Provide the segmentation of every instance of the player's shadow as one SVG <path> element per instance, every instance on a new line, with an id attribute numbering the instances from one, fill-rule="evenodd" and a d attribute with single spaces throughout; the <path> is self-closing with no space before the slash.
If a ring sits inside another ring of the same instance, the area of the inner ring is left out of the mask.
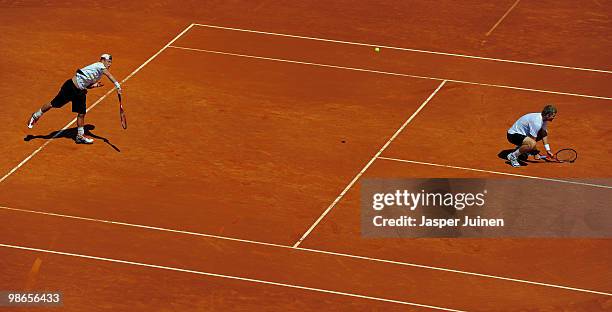
<path id="1" fill-rule="evenodd" d="M 23 140 L 27 142 L 36 139 L 52 140 L 61 138 L 66 139 L 74 140 L 77 134 L 77 127 L 74 127 L 63 130 L 59 130 L 51 132 L 45 135 L 27 135 Z M 95 129 L 95 125 L 88 124 L 84 126 L 85 134 L 93 138 L 101 140 L 104 142 L 116 151 L 121 152 L 119 148 L 110 142 L 107 138 L 97 135 L 91 132 Z"/>
<path id="2" fill-rule="evenodd" d="M 514 149 L 504 149 L 499 152 L 498 155 L 499 158 L 507 160 L 507 155 L 514 151 Z"/>
<path id="3" fill-rule="evenodd" d="M 503 149 L 505 150 L 501 150 L 498 154 L 498 157 L 506 161 L 506 164 L 510 165 L 510 163 L 506 157 L 516 149 Z M 527 162 L 533 162 L 526 159 L 519 159 L 519 164 L 520 162 L 521 166 L 526 166 L 528 165 Z"/>
<path id="4" fill-rule="evenodd" d="M 518 159 L 521 166 L 526 166 L 529 164 L 527 163 L 536 164 L 542 164 L 547 162 L 542 160 L 537 160 L 532 157 L 524 157 Z M 505 160 L 507 164 L 511 164 L 510 163 L 507 159 L 507 155 L 515 150 L 513 149 L 504 149 L 499 152 L 498 155 L 499 158 Z"/>

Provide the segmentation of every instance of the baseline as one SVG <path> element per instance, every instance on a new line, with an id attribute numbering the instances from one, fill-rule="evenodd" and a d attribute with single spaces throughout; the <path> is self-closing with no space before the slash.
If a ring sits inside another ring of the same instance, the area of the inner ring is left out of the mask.
<path id="1" fill-rule="evenodd" d="M 237 242 L 256 245 L 298 250 L 309 252 L 336 256 L 363 260 L 410 267 L 460 274 L 501 280 L 560 289 L 608 296 L 612 296 L 612 293 L 608 293 L 600 291 L 553 284 L 526 280 L 460 270 L 425 265 L 412 263 L 389 260 L 363 256 L 342 253 L 315 249 L 300 247 L 294 247 L 272 243 L 209 234 L 144 225 L 116 221 L 96 219 L 92 218 L 46 212 L 0 206 L 0 209 L 9 211 L 42 215 L 91 222 L 117 225 L 122 226 L 187 235 L 209 238 Z"/>
<path id="2" fill-rule="evenodd" d="M 278 286 L 311 291 L 330 294 L 339 295 L 357 298 L 406 305 L 443 311 L 462 312 L 466 311 L 410 302 L 370 296 L 351 293 L 311 287 L 290 284 L 250 278 L 206 272 L 181 268 L 166 266 L 131 261 L 87 255 L 44 249 L 4 244 L 0 243 L 0 247 L 39 252 L 73 257 L 123 264 L 138 266 L 171 271 L 194 274 L 213 277 L 263 284 Z"/>

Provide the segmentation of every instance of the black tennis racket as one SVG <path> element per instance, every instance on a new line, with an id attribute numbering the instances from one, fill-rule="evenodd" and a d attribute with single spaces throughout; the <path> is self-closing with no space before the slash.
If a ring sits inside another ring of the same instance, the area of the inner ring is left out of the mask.
<path id="1" fill-rule="evenodd" d="M 552 158 L 551 160 L 548 156 L 549 155 L 540 155 L 540 158 L 549 161 L 563 163 L 574 163 L 576 160 L 578 155 L 576 150 L 569 148 L 565 148 L 556 152 Z"/>
<path id="2" fill-rule="evenodd" d="M 119 105 L 119 110 L 121 125 L 123 129 L 127 129 L 127 120 L 125 111 L 122 105 L 122 95 L 118 93 Z"/>

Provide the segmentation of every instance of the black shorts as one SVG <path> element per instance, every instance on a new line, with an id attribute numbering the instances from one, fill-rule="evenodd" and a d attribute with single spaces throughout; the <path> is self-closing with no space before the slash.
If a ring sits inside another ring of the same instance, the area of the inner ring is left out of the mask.
<path id="1" fill-rule="evenodd" d="M 72 78 L 65 81 L 60 90 L 53 100 L 51 102 L 51 106 L 58 108 L 63 107 L 67 103 L 71 101 L 72 103 L 72 111 L 76 113 L 82 114 L 86 114 L 86 98 L 87 90 L 81 90 L 76 87 L 72 81 Z"/>
<path id="2" fill-rule="evenodd" d="M 527 136 L 520 134 L 516 133 L 510 134 L 511 133 L 507 133 L 507 138 L 509 142 L 515 145 L 520 146 L 523 144 L 523 141 Z"/>

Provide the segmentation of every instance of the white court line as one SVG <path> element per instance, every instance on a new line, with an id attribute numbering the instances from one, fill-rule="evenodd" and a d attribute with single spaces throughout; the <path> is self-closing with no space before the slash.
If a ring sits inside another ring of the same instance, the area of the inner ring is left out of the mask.
<path id="1" fill-rule="evenodd" d="M 487 37 L 495 30 L 513 9 L 517 6 L 520 1 L 521 0 L 516 0 L 514 3 L 505 13 L 493 26 L 486 34 Z"/>
<path id="2" fill-rule="evenodd" d="M 612 189 L 612 186 L 589 183 L 567 180 L 541 177 L 510 173 L 480 169 L 463 167 L 448 165 L 425 162 L 402 159 L 386 157 L 379 157 L 379 159 L 386 160 L 409 163 L 423 165 L 456 169 L 488 173 L 510 176 L 533 179 L 555 182 L 586 186 L 599 188 Z"/>
<path id="3" fill-rule="evenodd" d="M 21 167 L 25 164 L 34 156 L 42 150 L 56 138 L 60 136 L 67 128 L 71 126 L 75 123 L 77 119 L 75 118 L 67 124 L 58 132 L 54 136 L 39 147 L 1 178 L 0 179 L 0 184 Z M 124 83 L 160 54 L 185 33 L 195 25 L 191 24 L 169 42 L 156 53 L 147 60 L 120 82 L 120 85 Z M 108 91 L 88 108 L 86 111 L 88 112 L 96 106 L 115 90 L 114 87 Z"/>
<path id="4" fill-rule="evenodd" d="M 389 49 L 422 53 L 440 55 L 459 57 L 473 59 L 502 62 L 538 66 L 585 71 L 607 73 L 612 73 L 610 70 L 605 70 L 588 68 L 557 65 L 513 60 L 494 58 L 475 56 L 462 54 L 441 52 L 425 50 L 406 48 L 374 44 L 328 39 L 287 34 L 261 31 L 220 26 L 195 23 L 194 26 L 212 28 L 235 31 L 261 34 L 285 37 L 311 40 L 345 44 L 369 47 L 376 47 Z"/>
<path id="5" fill-rule="evenodd" d="M 429 96 L 418 108 L 401 126 L 379 150 L 362 169 L 344 189 L 311 226 L 293 246 L 294 248 L 299 246 L 323 219 L 336 205 L 363 174 L 390 144 L 416 116 L 444 85 L 447 81 L 442 81 L 437 87 Z"/>
<path id="6" fill-rule="evenodd" d="M 0 183 L 1 183 L 30 160 L 34 156 L 38 153 L 49 144 L 56 138 L 60 136 L 67 128 L 71 126 L 76 122 L 77 118 L 75 118 L 68 123 L 50 139 L 46 141 L 39 147 L 24 159 L 16 166 L 13 168 L 0 179 Z M 94 107 L 103 100 L 110 94 L 114 91 L 114 88 L 108 91 L 87 109 L 86 112 L 87 112 Z"/>
<path id="7" fill-rule="evenodd" d="M 263 280 L 236 276 L 213 273 L 173 267 L 124 260 L 87 255 L 43 249 L 28 247 L 5 244 L 0 243 L 0 247 L 39 252 L 94 260 L 138 266 L 164 270 L 187 273 L 213 277 L 263 284 L 317 292 L 344 296 L 363 299 L 406 305 L 443 311 L 462 312 L 466 311 L 460 310 L 416 303 L 370 296 L 330 290 L 290 284 Z"/>
<path id="8" fill-rule="evenodd" d="M 368 257 L 314 249 L 299 247 L 294 247 L 283 245 L 243 239 L 179 230 L 121 222 L 97 219 L 68 215 L 46 212 L 0 206 L 0 209 L 16 212 L 29 213 L 84 221 L 101 223 L 159 231 L 187 235 L 203 237 L 222 240 L 287 249 L 323 254 L 369 261 L 432 270 L 467 275 L 501 280 L 540 286 L 601 295 L 612 296 L 612 293 L 603 292 L 579 288 L 558 285 L 519 279 L 492 275 L 432 266 Z"/>
<path id="9" fill-rule="evenodd" d="M 169 46 L 169 48 L 201 52 L 224 55 L 273 61 L 322 67 L 356 71 L 405 77 L 440 81 L 444 81 L 481 86 L 502 88 L 509 89 L 554 94 L 599 99 L 608 100 L 612 100 L 612 97 L 607 97 L 591 95 L 571 93 L 539 89 L 535 89 L 511 86 L 503 85 L 482 83 L 444 78 L 431 77 L 398 73 L 383 71 L 341 66 L 317 63 L 274 58 L 241 54 L 193 48 L 174 46 Z"/>

